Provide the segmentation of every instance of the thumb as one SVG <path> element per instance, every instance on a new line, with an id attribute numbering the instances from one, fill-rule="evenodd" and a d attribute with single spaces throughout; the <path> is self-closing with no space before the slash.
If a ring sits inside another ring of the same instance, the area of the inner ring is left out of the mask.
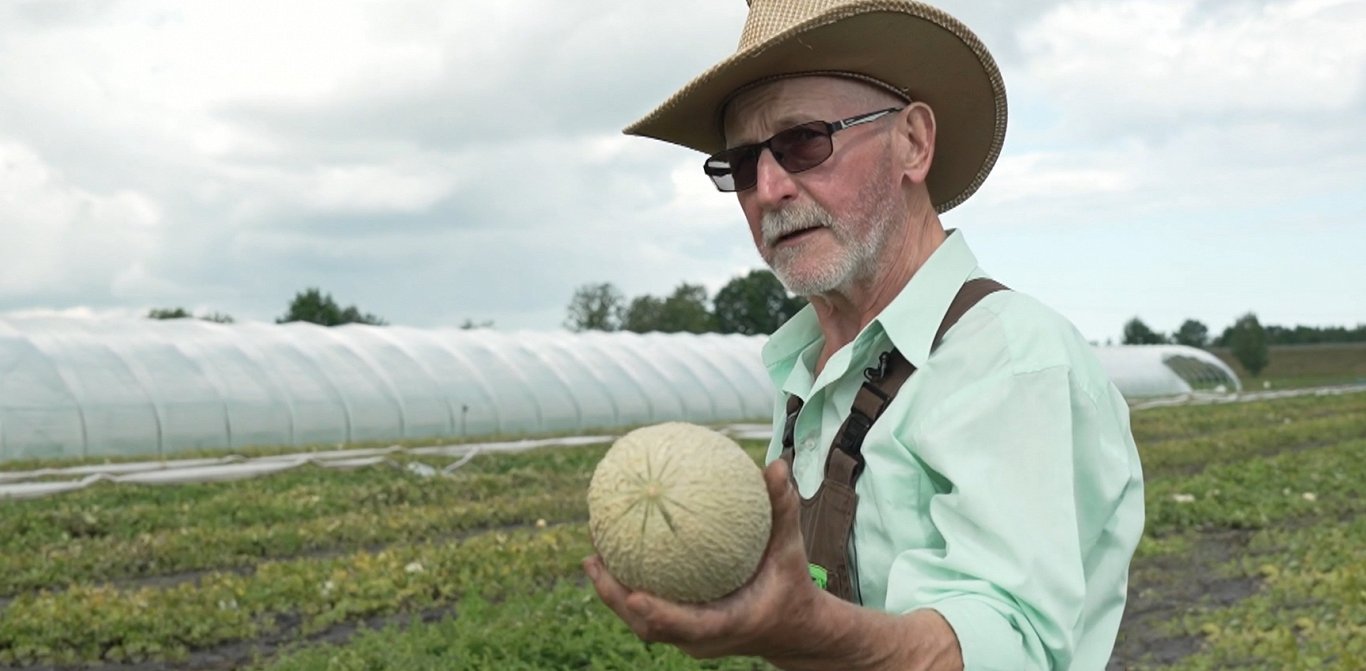
<path id="1" fill-rule="evenodd" d="M 765 468 L 764 475 L 772 508 L 772 534 L 774 538 L 784 538 L 790 536 L 800 536 L 800 502 L 799 495 L 791 477 L 790 467 L 784 460 L 778 459 Z"/>

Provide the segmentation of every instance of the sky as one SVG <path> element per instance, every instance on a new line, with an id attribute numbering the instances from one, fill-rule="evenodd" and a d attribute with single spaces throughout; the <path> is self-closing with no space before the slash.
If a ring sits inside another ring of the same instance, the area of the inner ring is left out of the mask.
<path id="1" fill-rule="evenodd" d="M 500 330 L 561 329 L 574 288 L 610 281 L 627 296 L 666 294 L 683 281 L 715 290 L 762 264 L 733 195 L 717 193 L 700 170 L 701 154 L 620 131 L 735 48 L 746 11 L 743 0 L 643 0 L 353 1 L 7 0 L 0 4 L 0 314 L 126 316 L 173 306 L 267 322 L 281 315 L 295 293 L 312 286 L 396 324 L 435 327 L 490 321 Z M 1366 315 L 1366 0 L 945 0 L 939 4 L 981 36 L 1002 69 L 1009 98 L 1010 122 L 1002 156 L 980 192 L 942 218 L 964 234 L 987 273 L 1059 310 L 1093 341 L 1116 339 L 1132 316 L 1163 332 L 1195 317 L 1216 333 L 1250 310 L 1265 324 L 1356 325 Z"/>

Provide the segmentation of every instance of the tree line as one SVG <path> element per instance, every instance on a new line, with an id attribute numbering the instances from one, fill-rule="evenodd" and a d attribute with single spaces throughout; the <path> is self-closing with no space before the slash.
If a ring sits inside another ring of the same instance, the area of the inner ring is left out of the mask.
<path id="1" fill-rule="evenodd" d="M 569 303 L 564 326 L 574 331 L 598 330 L 605 331 L 770 334 L 807 304 L 805 299 L 790 295 L 775 276 L 767 269 L 758 269 L 732 279 L 711 298 L 701 284 L 680 283 L 668 296 L 639 295 L 629 300 L 611 283 L 584 284 L 574 291 Z M 1350 328 L 1339 326 L 1326 327 L 1262 325 L 1254 313 L 1246 313 L 1215 337 L 1203 322 L 1189 318 L 1170 334 L 1152 329 L 1137 316 L 1124 324 L 1121 343 L 1128 345 L 1177 344 L 1200 348 L 1226 348 L 1255 377 L 1269 364 L 1269 346 L 1366 342 L 1366 323 Z M 344 307 L 331 296 L 315 286 L 297 292 L 275 323 L 303 321 L 328 326 L 356 323 L 383 326 L 389 322 L 352 304 Z M 195 315 L 181 307 L 151 309 L 146 316 L 153 319 L 196 318 L 219 323 L 233 323 L 233 316 L 218 312 Z M 475 322 L 466 318 L 460 329 L 494 328 L 493 321 Z"/>
<path id="2" fill-rule="evenodd" d="M 576 289 L 568 305 L 564 326 L 573 331 L 598 330 L 602 331 L 718 333 L 729 334 L 769 334 L 806 305 L 806 300 L 789 295 L 778 279 L 769 270 L 757 269 L 745 275 L 734 277 L 710 299 L 704 286 L 682 282 L 667 296 L 640 295 L 628 300 L 612 283 L 585 284 Z"/>
<path id="3" fill-rule="evenodd" d="M 1269 363 L 1271 345 L 1291 345 L 1366 342 L 1366 323 L 1353 328 L 1337 327 L 1314 327 L 1299 325 L 1292 328 L 1275 325 L 1262 325 L 1254 313 L 1247 313 L 1236 320 L 1216 337 L 1211 337 L 1207 326 L 1198 320 L 1186 319 L 1177 330 L 1169 334 L 1153 330 L 1136 316 L 1124 325 L 1122 343 L 1128 345 L 1161 344 L 1169 343 L 1201 348 L 1213 347 L 1226 348 L 1255 378 Z"/>
<path id="4" fill-rule="evenodd" d="M 1122 344 L 1179 344 L 1197 347 L 1231 347 L 1232 338 L 1239 328 L 1238 322 L 1225 328 L 1220 335 L 1211 337 L 1208 327 L 1196 319 L 1186 319 L 1178 329 L 1169 334 L 1152 329 L 1136 316 L 1124 325 Z M 1358 343 L 1366 342 L 1366 324 L 1360 324 L 1353 328 L 1338 326 L 1319 327 L 1300 325 L 1290 327 L 1257 324 L 1262 330 L 1268 345 L 1284 345 Z M 1256 321 L 1255 314 L 1250 313 L 1238 319 Z"/>
<path id="5" fill-rule="evenodd" d="M 353 323 L 384 326 L 389 322 L 374 314 L 361 311 L 355 304 L 344 307 L 329 294 L 316 287 L 310 287 L 296 293 L 288 303 L 285 313 L 274 320 L 278 324 L 303 321 L 330 327 Z M 196 316 L 182 307 L 167 308 L 152 308 L 146 316 L 152 319 L 168 319 L 195 318 L 218 323 L 234 323 L 233 316 L 224 313 L 214 312 Z M 490 328 L 494 325 L 492 321 L 477 322 L 467 319 L 460 327 L 464 329 Z"/>

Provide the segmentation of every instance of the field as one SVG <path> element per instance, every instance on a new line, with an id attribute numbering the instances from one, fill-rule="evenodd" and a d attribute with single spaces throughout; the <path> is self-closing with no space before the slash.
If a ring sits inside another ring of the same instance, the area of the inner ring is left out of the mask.
<path id="1" fill-rule="evenodd" d="M 331 669 L 765 669 L 749 658 L 695 663 L 666 646 L 643 646 L 598 603 L 580 575 L 579 560 L 589 553 L 583 492 L 603 446 L 480 456 L 450 477 L 422 479 L 398 467 L 340 472 L 309 468 L 249 481 L 168 487 L 101 486 L 49 499 L 0 503 L 0 666 L 123 670 L 252 668 L 264 671 Z M 1148 526 L 1132 571 L 1129 606 L 1111 669 L 1366 669 L 1366 487 L 1366 393 L 1213 406 L 1152 409 L 1134 413 L 1134 427 L 1147 475 Z M 751 441 L 746 447 L 757 459 L 763 445 Z"/>
<path id="2" fill-rule="evenodd" d="M 1366 384 L 1366 343 L 1348 343 L 1281 346 L 1269 347 L 1268 367 L 1261 372 L 1260 377 L 1253 378 L 1237 361 L 1227 348 L 1211 348 L 1210 351 L 1234 369 L 1248 391 L 1261 389 L 1264 382 L 1270 384 L 1272 389 L 1282 389 L 1344 384 Z"/>

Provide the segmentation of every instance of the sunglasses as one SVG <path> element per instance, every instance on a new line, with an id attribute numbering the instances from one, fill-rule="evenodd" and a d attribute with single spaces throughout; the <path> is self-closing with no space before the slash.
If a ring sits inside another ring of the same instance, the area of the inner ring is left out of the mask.
<path id="1" fill-rule="evenodd" d="M 833 133 L 855 126 L 868 123 L 900 110 L 900 108 L 889 108 L 833 122 L 813 121 L 782 130 L 763 142 L 739 146 L 721 151 L 709 157 L 704 164 L 704 170 L 721 192 L 734 192 L 750 189 L 757 184 L 757 166 L 762 149 L 768 148 L 779 165 L 789 173 L 799 173 L 816 167 L 826 161 L 833 153 Z"/>

